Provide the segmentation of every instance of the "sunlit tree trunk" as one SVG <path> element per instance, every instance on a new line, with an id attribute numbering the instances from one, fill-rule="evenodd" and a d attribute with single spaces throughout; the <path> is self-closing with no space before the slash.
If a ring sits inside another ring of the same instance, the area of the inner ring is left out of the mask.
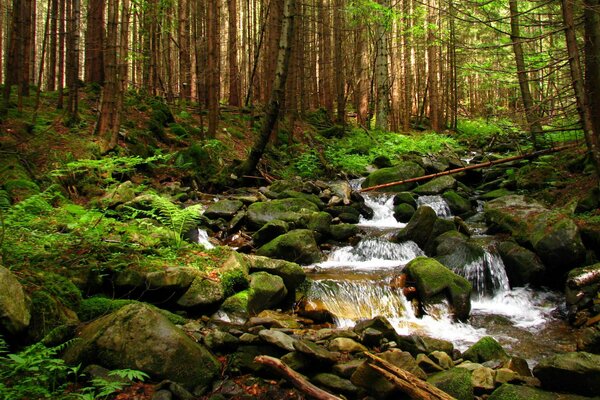
<path id="1" fill-rule="evenodd" d="M 51 0 L 51 22 L 49 35 L 50 37 L 48 52 L 48 62 L 46 82 L 46 89 L 49 91 L 54 91 L 56 82 L 57 53 L 58 35 L 57 28 L 58 30 L 58 0 Z"/>
<path id="2" fill-rule="evenodd" d="M 189 0 L 180 0 L 178 4 L 179 21 L 178 25 L 179 41 L 179 84 L 180 98 L 185 101 L 190 101 L 191 97 L 192 84 L 191 71 L 190 35 L 189 15 L 190 11 L 190 7 Z"/>
<path id="3" fill-rule="evenodd" d="M 343 14 L 343 0 L 335 0 L 334 5 L 333 16 L 334 50 L 334 62 L 335 80 L 337 104 L 337 114 L 336 121 L 340 124 L 345 124 L 346 105 L 345 96 L 345 85 L 346 83 L 343 56 L 343 47 L 344 43 L 343 38 L 344 21 Z"/>
<path id="4" fill-rule="evenodd" d="M 66 64 L 67 84 L 69 91 L 67 106 L 67 120 L 70 124 L 79 121 L 79 48 L 80 32 L 79 28 L 80 8 L 80 0 L 68 0 L 67 15 L 67 55 Z"/>

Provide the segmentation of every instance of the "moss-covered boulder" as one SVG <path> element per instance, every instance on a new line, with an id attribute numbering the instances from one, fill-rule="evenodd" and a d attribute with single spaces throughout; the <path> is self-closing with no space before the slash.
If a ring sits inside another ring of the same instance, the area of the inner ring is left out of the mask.
<path id="1" fill-rule="evenodd" d="M 467 349 L 463 354 L 463 359 L 478 363 L 482 363 L 494 360 L 509 361 L 510 357 L 498 342 L 494 338 L 487 336 L 481 339 Z"/>
<path id="2" fill-rule="evenodd" d="M 278 276 L 270 274 L 266 272 L 257 272 L 250 275 L 250 282 L 248 302 L 248 311 L 252 314 L 257 314 L 261 311 L 278 305 L 286 296 L 288 292 L 282 278 Z"/>
<path id="3" fill-rule="evenodd" d="M 247 255 L 246 258 L 250 268 L 250 272 L 268 272 L 269 274 L 281 277 L 288 291 L 292 292 L 306 280 L 306 274 L 302 268 L 297 264 L 292 262 L 255 255 Z"/>
<path id="4" fill-rule="evenodd" d="M 333 225 L 330 226 L 330 236 L 333 240 L 341 242 L 345 241 L 354 236 L 358 234 L 359 230 L 358 226 L 352 224 L 344 223 Z"/>
<path id="5" fill-rule="evenodd" d="M 221 303 L 225 298 L 225 292 L 220 281 L 217 281 L 206 276 L 197 276 L 189 288 L 177 301 L 177 305 L 186 308 L 207 309 Z"/>
<path id="6" fill-rule="evenodd" d="M 414 207 L 409 204 L 404 203 L 394 206 L 393 213 L 395 219 L 399 222 L 405 223 L 409 222 L 411 218 L 412 218 L 416 211 Z"/>
<path id="7" fill-rule="evenodd" d="M 245 323 L 249 317 L 248 307 L 249 295 L 249 290 L 243 290 L 225 299 L 218 310 L 213 316 L 214 319 L 240 324 Z"/>
<path id="8" fill-rule="evenodd" d="M 277 194 L 279 195 L 276 197 L 280 199 L 291 198 L 297 198 L 306 200 L 311 202 L 316 205 L 320 209 L 324 209 L 325 205 L 321 199 L 315 194 L 311 193 L 306 193 L 293 190 L 285 190 Z"/>
<path id="9" fill-rule="evenodd" d="M 403 180 L 418 177 L 424 175 L 425 173 L 424 169 L 416 163 L 408 161 L 406 161 L 392 167 L 378 169 L 370 174 L 361 185 L 364 188 Z M 398 185 L 386 188 L 385 191 L 392 192 L 400 192 L 408 190 L 414 187 L 415 183 L 408 183 L 406 184 Z"/>
<path id="10" fill-rule="evenodd" d="M 394 241 L 398 242 L 413 241 L 423 248 L 430 239 L 435 223 L 438 218 L 434 210 L 428 206 L 420 206 L 411 218 L 406 226 L 395 235 Z"/>
<path id="11" fill-rule="evenodd" d="M 534 367 L 533 372 L 534 376 L 540 380 L 544 389 L 562 391 L 566 391 L 587 396 L 597 396 L 600 392 L 600 355 L 597 355 L 584 352 L 571 352 L 569 353 L 559 354 L 543 359 Z"/>
<path id="12" fill-rule="evenodd" d="M 303 229 L 291 231 L 274 239 L 257 250 L 257 255 L 280 259 L 295 262 L 301 265 L 306 265 L 315 263 L 322 261 L 323 257 L 314 237 L 314 233 L 311 230 Z"/>
<path id="13" fill-rule="evenodd" d="M 114 313 L 96 320 L 82 328 L 78 335 L 79 339 L 74 345 L 68 348 L 64 357 L 71 364 L 81 363 L 85 365 L 92 363 L 96 363 L 111 369 L 136 369 L 147 373 L 156 381 L 167 379 L 180 383 L 189 389 L 199 386 L 204 388 L 215 378 L 220 370 L 220 364 L 208 350 L 191 339 L 161 314 L 145 304 L 131 304 Z"/>
<path id="14" fill-rule="evenodd" d="M 256 246 L 261 246 L 265 244 L 279 236 L 288 232 L 289 230 L 289 225 L 287 222 L 280 220 L 272 220 L 262 226 L 259 230 L 255 232 L 252 236 L 253 241 Z"/>
<path id="15" fill-rule="evenodd" d="M 445 175 L 431 180 L 413 189 L 413 192 L 419 195 L 435 195 L 444 193 L 446 191 L 451 190 L 456 188 L 457 182 L 455 178 L 449 175 Z"/>
<path id="16" fill-rule="evenodd" d="M 451 368 L 451 369 L 434 374 L 427 379 L 427 382 L 433 385 L 452 396 L 458 400 L 474 400 L 474 393 L 471 378 L 471 373 L 467 370 L 463 368 Z"/>
<path id="17" fill-rule="evenodd" d="M 2 166 L 0 164 L 0 181 L 4 189 L 7 193 L 10 199 L 13 204 L 21 201 L 40 192 L 40 188 L 31 178 L 27 170 L 22 164 L 19 158 L 15 155 L 3 154 Z"/>
<path id="18" fill-rule="evenodd" d="M 11 335 L 15 335 L 25 330 L 29 325 L 31 317 L 30 310 L 30 298 L 26 295 L 22 286 L 14 275 L 6 268 L 0 265 L 0 331 Z"/>
<path id="19" fill-rule="evenodd" d="M 225 199 L 211 204 L 205 209 L 204 216 L 210 219 L 217 219 L 222 218 L 228 220 L 232 219 L 236 214 L 243 206 L 243 203 L 239 200 L 231 200 Z"/>
<path id="20" fill-rule="evenodd" d="M 396 205 L 404 204 L 408 204 L 415 208 L 417 208 L 416 196 L 411 192 L 400 192 L 394 196 L 393 203 L 396 207 Z"/>
<path id="21" fill-rule="evenodd" d="M 565 273 L 583 262 L 585 255 L 585 249 L 577 226 L 570 217 L 556 210 L 552 211 L 547 209 L 539 203 L 521 196 L 514 195 L 500 198 L 486 203 L 484 208 L 486 220 L 492 232 L 509 232 L 518 243 L 533 250 L 549 269 L 549 284 L 556 286 L 562 285 Z"/>
<path id="22" fill-rule="evenodd" d="M 288 198 L 263 202 L 252 203 L 248 208 L 247 213 L 248 222 L 252 228 L 258 229 L 270 221 L 277 219 L 287 221 L 294 221 L 299 218 L 295 215 L 302 212 L 318 212 L 319 208 L 313 203 L 307 200 L 299 198 Z"/>
<path id="23" fill-rule="evenodd" d="M 505 266 L 506 272 L 510 282 L 511 286 L 516 287 L 524 286 L 528 284 L 538 285 L 542 282 L 542 278 L 545 271 L 545 267 L 538 256 L 533 252 L 523 247 L 512 241 L 504 241 L 497 248 Z"/>
<path id="24" fill-rule="evenodd" d="M 562 399 L 566 400 L 567 396 L 545 391 L 534 387 L 528 386 L 505 383 L 496 389 L 488 398 L 488 400 L 558 400 Z M 576 400 L 569 396 L 568 400 Z"/>
<path id="25" fill-rule="evenodd" d="M 464 278 L 456 274 L 436 260 L 428 257 L 417 257 L 407 264 L 404 270 L 412 281 L 414 281 L 417 289 L 417 295 L 422 305 L 425 304 L 437 303 L 446 300 L 450 304 L 455 318 L 459 320 L 466 320 L 469 315 L 471 307 L 470 299 L 471 289 L 471 284 Z"/>
<path id="26" fill-rule="evenodd" d="M 448 205 L 450 209 L 454 215 L 462 216 L 471 212 L 472 211 L 471 202 L 466 198 L 462 196 L 452 189 L 443 193 L 442 196 Z"/>

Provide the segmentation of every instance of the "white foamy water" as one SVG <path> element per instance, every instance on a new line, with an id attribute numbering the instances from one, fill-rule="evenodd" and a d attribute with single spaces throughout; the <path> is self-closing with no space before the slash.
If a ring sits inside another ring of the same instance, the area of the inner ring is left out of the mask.
<path id="1" fill-rule="evenodd" d="M 417 205 L 419 206 L 426 205 L 432 208 L 435 212 L 438 217 L 443 218 L 448 218 L 452 216 L 451 211 L 447 203 L 443 197 L 438 195 L 429 195 L 425 196 L 419 196 L 417 199 Z"/>
<path id="2" fill-rule="evenodd" d="M 383 228 L 402 228 L 406 226 L 406 224 L 397 221 L 393 214 L 393 208 L 394 194 L 370 194 L 364 196 L 366 206 L 370 207 L 373 211 L 374 215 L 372 219 L 367 219 L 361 216 L 359 222 L 359 226 Z"/>
<path id="3" fill-rule="evenodd" d="M 510 284 L 506 273 L 505 266 L 500 256 L 496 253 L 486 249 L 483 256 L 458 269 L 455 269 L 454 272 L 462 276 L 471 282 L 473 289 L 473 298 L 480 298 L 489 294 L 498 293 L 502 293 L 510 291 Z"/>
<path id="4" fill-rule="evenodd" d="M 391 269 L 405 265 L 410 261 L 416 257 L 424 254 L 417 244 L 411 241 L 400 243 L 393 243 L 381 238 L 369 238 L 361 240 L 356 246 L 347 246 L 336 249 L 330 253 L 327 261 L 317 264 L 316 267 L 326 269 L 345 268 L 349 268 L 355 271 L 368 271 L 384 269 Z"/>
<path id="5" fill-rule="evenodd" d="M 209 238 L 208 233 L 204 230 L 200 228 L 197 229 L 198 233 L 198 236 L 197 243 L 202 245 L 206 249 L 212 249 L 216 246 L 209 242 Z"/>

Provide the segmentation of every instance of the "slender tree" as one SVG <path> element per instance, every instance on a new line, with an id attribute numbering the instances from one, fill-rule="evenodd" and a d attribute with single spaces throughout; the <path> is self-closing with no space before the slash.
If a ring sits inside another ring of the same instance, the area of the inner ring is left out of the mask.
<path id="1" fill-rule="evenodd" d="M 228 40 L 228 52 L 229 74 L 229 104 L 238 108 L 241 104 L 241 92 L 240 75 L 238 59 L 238 49 L 237 40 L 238 36 L 237 19 L 237 0 L 228 0 L 228 15 L 229 19 Z"/>
<path id="2" fill-rule="evenodd" d="M 220 84 L 220 40 L 219 36 L 220 6 L 220 1 L 208 1 L 208 8 L 208 72 L 208 137 L 215 138 L 218 124 L 219 112 Z"/>
<path id="3" fill-rule="evenodd" d="M 389 17 L 387 13 L 382 13 L 376 24 L 376 47 L 375 74 L 377 86 L 377 101 L 376 128 L 383 130 L 389 130 L 390 101 L 390 84 L 388 64 L 389 47 L 388 40 L 390 21 Z M 390 0 L 378 0 L 378 3 L 386 10 L 390 9 Z"/>
<path id="4" fill-rule="evenodd" d="M 592 128 L 592 135 L 590 135 L 590 150 L 595 161 L 600 175 L 600 90 L 600 0 L 584 0 L 584 16 L 585 38 L 585 80 L 584 84 Z"/>
<path id="5" fill-rule="evenodd" d="M 105 9 L 104 11 L 105 0 L 89 0 L 87 12 L 87 28 L 85 32 L 85 66 L 84 81 L 87 83 L 96 83 L 102 85 L 104 80 L 104 17 Z"/>
<path id="6" fill-rule="evenodd" d="M 180 0 L 178 4 L 179 22 L 178 26 L 179 34 L 179 76 L 180 85 L 179 90 L 181 99 L 187 101 L 191 100 L 192 86 L 192 81 L 191 70 L 192 68 L 190 46 L 190 26 L 189 22 L 190 6 L 189 0 Z"/>
<path id="7" fill-rule="evenodd" d="M 80 32 L 79 28 L 80 22 L 80 0 L 67 0 L 67 52 L 66 67 L 67 85 L 69 90 L 68 95 L 67 110 L 67 119 L 68 123 L 76 123 L 79 119 L 79 48 Z"/>

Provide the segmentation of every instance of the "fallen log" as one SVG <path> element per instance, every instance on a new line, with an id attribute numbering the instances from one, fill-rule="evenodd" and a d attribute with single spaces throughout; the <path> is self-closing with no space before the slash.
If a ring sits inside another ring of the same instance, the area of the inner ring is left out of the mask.
<path id="1" fill-rule="evenodd" d="M 402 391 L 409 395 L 412 399 L 421 400 L 457 400 L 445 392 L 430 384 L 420 379 L 411 373 L 395 366 L 385 360 L 370 353 L 366 352 L 364 353 L 371 361 L 369 365 L 378 372 L 386 379 L 396 386 Z"/>
<path id="2" fill-rule="evenodd" d="M 373 186 L 361 189 L 360 192 L 364 192 L 410 183 L 417 182 L 443 176 L 450 175 L 469 170 L 479 169 L 513 161 L 524 159 L 537 157 L 543 155 L 561 151 L 572 148 L 577 147 L 579 144 L 572 144 L 564 146 L 542 150 L 522 155 L 509 157 L 507 158 L 476 164 L 441 172 L 403 180 Z"/>
<path id="3" fill-rule="evenodd" d="M 268 356 L 256 356 L 254 361 L 270 368 L 291 382 L 295 387 L 308 396 L 317 400 L 343 400 L 343 399 L 328 392 L 312 384 L 303 376 L 287 366 L 283 362 L 276 358 Z"/>

